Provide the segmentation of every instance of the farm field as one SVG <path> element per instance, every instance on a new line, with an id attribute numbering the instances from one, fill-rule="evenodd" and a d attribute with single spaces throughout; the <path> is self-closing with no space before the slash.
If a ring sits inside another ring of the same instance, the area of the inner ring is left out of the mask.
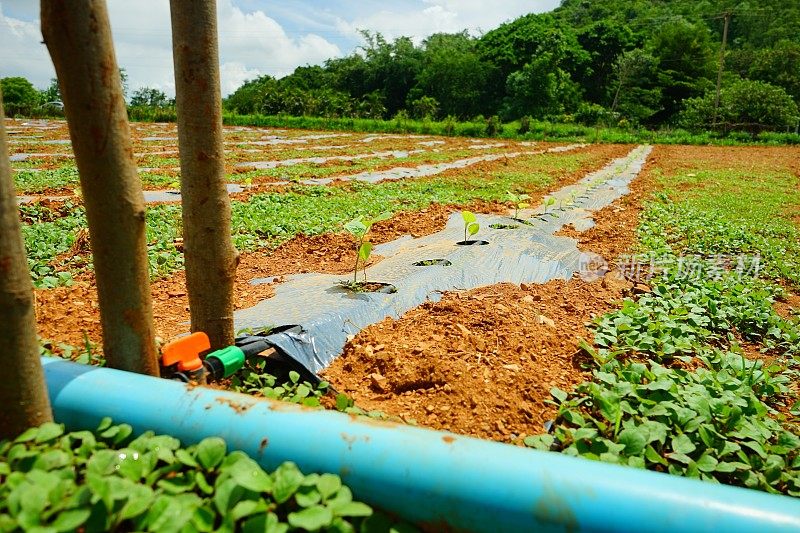
<path id="1" fill-rule="evenodd" d="M 373 273 L 415 243 L 460 233 L 460 211 L 475 212 L 482 227 L 476 235 L 491 245 L 462 247 L 461 257 L 498 243 L 510 232 L 530 231 L 547 255 L 550 246 L 598 255 L 602 267 L 540 282 L 501 282 L 426 294 L 430 300 L 350 334 L 340 355 L 322 373 L 322 387 L 292 383 L 281 387 L 255 363 L 223 387 L 504 442 L 793 495 L 800 495 L 799 363 L 800 351 L 800 148 L 671 146 L 597 145 L 229 127 L 225 129 L 226 169 L 232 188 L 234 241 L 241 254 L 236 286 L 236 306 L 241 312 L 284 295 L 299 274 L 351 278 L 358 248 L 344 226 L 356 217 L 380 217 L 367 235 L 376 248 L 367 265 Z M 6 121 L 30 269 L 36 286 L 37 318 L 45 351 L 79 361 L 101 363 L 99 315 L 78 181 L 64 122 Z M 154 310 L 159 336 L 165 341 L 187 331 L 189 318 L 181 251 L 181 211 L 174 198 L 155 195 L 147 207 L 148 243 Z M 134 123 L 134 150 L 145 189 L 154 193 L 177 189 L 180 179 L 175 125 Z M 645 166 L 627 182 L 613 182 L 640 155 Z M 608 205 L 592 204 L 589 191 L 599 191 L 612 182 Z M 264 316 L 262 327 L 284 325 L 281 316 Z M 585 190 L 590 204 L 580 204 L 579 192 Z"/>

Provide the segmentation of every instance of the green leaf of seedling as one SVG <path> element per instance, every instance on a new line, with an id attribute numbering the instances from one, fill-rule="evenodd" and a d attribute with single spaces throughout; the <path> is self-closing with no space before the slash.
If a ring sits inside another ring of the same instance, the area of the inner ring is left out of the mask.
<path id="1" fill-rule="evenodd" d="M 288 514 L 288 521 L 291 526 L 309 531 L 315 531 L 331 524 L 333 517 L 333 513 L 329 508 L 318 505 Z"/>
<path id="2" fill-rule="evenodd" d="M 351 502 L 338 506 L 335 511 L 336 515 L 346 517 L 366 517 L 372 515 L 373 511 L 369 506 L 361 502 Z"/>
<path id="3" fill-rule="evenodd" d="M 363 242 L 359 248 L 358 252 L 358 256 L 362 263 L 367 261 L 371 253 L 373 247 L 371 243 L 367 241 L 368 242 Z"/>
<path id="4" fill-rule="evenodd" d="M 51 441 L 60 436 L 64 433 L 64 425 L 48 422 L 43 424 L 38 428 L 38 432 L 36 433 L 35 442 L 39 444 Z"/>
<path id="5" fill-rule="evenodd" d="M 284 533 L 289 530 L 289 525 L 281 522 L 277 515 L 271 512 L 264 514 L 258 514 L 251 517 L 246 520 L 242 527 L 242 533 Z"/>
<path id="6" fill-rule="evenodd" d="M 342 485 L 340 477 L 333 474 L 321 474 L 317 482 L 317 487 L 323 499 L 327 499 L 336 494 Z"/>
<path id="7" fill-rule="evenodd" d="M 258 513 L 262 513 L 268 510 L 267 504 L 262 500 L 257 501 L 251 500 L 244 500 L 237 503 L 229 513 L 231 518 L 235 521 L 237 521 L 248 516 Z"/>
<path id="8" fill-rule="evenodd" d="M 302 486 L 295 494 L 295 500 L 300 507 L 310 507 L 319 504 L 322 498 L 319 492 L 316 488 L 312 487 Z"/>
<path id="9" fill-rule="evenodd" d="M 62 511 L 51 525 L 49 527 L 58 532 L 67 532 L 77 530 L 89 517 L 91 513 L 91 509 L 71 509 L 73 510 Z"/>
<path id="10" fill-rule="evenodd" d="M 345 224 L 344 227 L 345 230 L 353 235 L 358 237 L 362 237 L 368 231 L 368 227 L 363 221 L 361 215 Z"/>
<path id="11" fill-rule="evenodd" d="M 295 464 L 290 462 L 286 462 L 279 466 L 273 474 L 274 478 L 273 495 L 276 502 L 280 504 L 285 502 L 296 492 L 303 482 L 304 477 Z"/>
<path id="12" fill-rule="evenodd" d="M 368 227 L 370 227 L 376 223 L 387 220 L 392 217 L 392 213 L 388 211 L 385 211 L 378 215 L 374 218 L 369 221 Z"/>
<path id="13" fill-rule="evenodd" d="M 342 412 L 351 407 L 353 407 L 354 403 L 352 399 L 345 394 L 339 393 L 336 397 L 336 409 Z"/>
<path id="14" fill-rule="evenodd" d="M 207 470 L 211 470 L 219 464 L 225 456 L 227 451 L 225 441 L 218 437 L 209 437 L 200 442 L 197 446 L 197 458 L 201 466 Z"/>
<path id="15" fill-rule="evenodd" d="M 638 456 L 644 451 L 647 441 L 646 431 L 639 427 L 640 428 L 628 428 L 624 429 L 619 433 L 618 442 L 625 445 L 625 453 L 630 456 Z"/>
<path id="16" fill-rule="evenodd" d="M 673 451 L 677 453 L 684 454 L 689 454 L 693 452 L 696 448 L 690 437 L 685 434 L 680 434 L 672 439 L 671 443 Z"/>
<path id="17" fill-rule="evenodd" d="M 705 453 L 696 461 L 697 467 L 701 472 L 714 472 L 718 465 L 718 461 L 713 457 L 707 453 Z"/>
<path id="18" fill-rule="evenodd" d="M 552 387 L 549 391 L 552 397 L 556 399 L 559 404 L 564 402 L 567 400 L 568 394 L 564 391 L 556 387 Z"/>
<path id="19" fill-rule="evenodd" d="M 263 471 L 257 463 L 248 457 L 243 456 L 226 470 L 234 481 L 239 485 L 249 490 L 256 492 L 267 492 L 273 489 L 273 482 L 269 475 Z"/>
<path id="20" fill-rule="evenodd" d="M 469 211 L 461 211 L 461 214 L 462 218 L 466 225 L 476 222 L 476 218 L 475 214 Z"/>
<path id="21" fill-rule="evenodd" d="M 477 234 L 480 228 L 479 224 L 476 222 L 472 222 L 474 223 L 470 223 L 467 227 L 468 234 L 471 236 Z"/>
<path id="22" fill-rule="evenodd" d="M 647 460 L 651 462 L 660 464 L 664 466 L 668 466 L 668 461 L 657 452 L 651 445 L 647 445 L 645 451 L 645 456 Z"/>

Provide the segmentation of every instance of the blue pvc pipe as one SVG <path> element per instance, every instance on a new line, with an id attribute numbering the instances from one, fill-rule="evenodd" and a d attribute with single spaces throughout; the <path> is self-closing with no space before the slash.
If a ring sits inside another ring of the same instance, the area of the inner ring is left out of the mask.
<path id="1" fill-rule="evenodd" d="M 305 472 L 338 472 L 358 498 L 428 528 L 479 531 L 581 530 L 642 531 L 800 531 L 800 500 L 571 457 L 439 432 L 252 398 L 245 395 L 197 387 L 189 388 L 182 383 L 43 357 L 50 398 L 56 419 L 71 429 L 94 429 L 103 417 L 130 424 L 137 433 L 147 430 L 173 435 L 185 443 L 193 443 L 209 436 L 221 436 L 232 449 L 241 449 L 269 470 L 289 459 Z"/>

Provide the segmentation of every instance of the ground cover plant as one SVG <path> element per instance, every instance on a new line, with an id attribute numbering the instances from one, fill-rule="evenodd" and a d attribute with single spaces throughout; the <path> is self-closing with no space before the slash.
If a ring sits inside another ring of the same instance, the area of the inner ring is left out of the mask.
<path id="1" fill-rule="evenodd" d="M 230 451 L 223 439 L 212 437 L 190 446 L 184 446 L 175 438 L 150 432 L 134 437 L 131 426 L 114 424 L 105 418 L 95 431 L 66 432 L 61 424 L 48 423 L 28 430 L 12 441 L 0 441 L 0 526 L 1 530 L 96 531 L 128 530 L 145 531 L 257 531 L 320 530 L 345 531 L 413 531 L 409 525 L 396 523 L 367 505 L 354 500 L 350 489 L 334 474 L 304 474 L 291 462 L 282 463 L 274 472 L 266 472 L 253 460 L 240 451 Z"/>
<path id="2" fill-rule="evenodd" d="M 42 170 L 34 169 L 22 169 L 14 174 L 14 179 L 18 192 L 23 194 L 30 193 L 36 193 L 52 189 L 60 189 L 70 186 L 77 186 L 79 182 L 77 167 L 72 163 L 61 165 L 59 168 Z"/>
<path id="3" fill-rule="evenodd" d="M 636 299 L 626 299 L 621 308 L 596 319 L 593 340 L 582 345 L 591 358 L 594 378 L 567 392 L 555 388 L 551 393 L 559 411 L 549 433 L 526 438 L 526 445 L 590 458 L 800 497 L 800 405 L 797 386 L 800 346 L 800 318 L 779 315 L 772 304 L 786 292 L 781 283 L 796 288 L 797 228 L 785 214 L 786 206 L 797 205 L 792 193 L 797 177 L 788 172 L 763 173 L 755 181 L 727 168 L 685 172 L 659 178 L 668 188 L 647 205 L 638 231 L 641 254 L 633 263 L 636 271 L 650 276 L 651 291 Z"/>
<path id="4" fill-rule="evenodd" d="M 311 162 L 254 171 L 247 173 L 247 177 L 264 177 L 292 181 L 298 181 L 306 179 L 315 179 L 352 174 L 402 166 L 408 166 L 417 164 L 446 162 L 475 155 L 472 151 L 460 150 L 452 150 L 454 151 L 427 152 L 396 157 L 377 157 L 357 159 L 352 161 L 340 161 L 334 160 L 323 163 L 315 163 Z M 237 182 L 242 180 L 242 175 L 231 175 L 232 181 Z"/>

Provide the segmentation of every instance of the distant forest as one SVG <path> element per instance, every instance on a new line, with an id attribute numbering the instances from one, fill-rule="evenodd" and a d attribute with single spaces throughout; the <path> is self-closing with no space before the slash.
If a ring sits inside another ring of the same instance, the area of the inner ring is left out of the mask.
<path id="1" fill-rule="evenodd" d="M 347 57 L 330 59 L 320 66 L 303 66 L 281 79 L 264 76 L 248 81 L 224 101 L 227 110 L 243 114 L 380 118 L 402 117 L 439 119 L 450 117 L 460 120 L 497 116 L 504 122 L 525 118 L 589 124 L 640 125 L 649 127 L 678 126 L 700 129 L 718 125 L 730 130 L 796 129 L 800 96 L 800 2 L 780 0 L 741 1 L 715 0 L 564 0 L 559 8 L 549 13 L 525 15 L 477 37 L 463 33 L 431 35 L 417 47 L 407 36 L 390 41 L 378 34 L 363 30 L 364 46 Z M 715 105 L 717 78 L 726 13 L 729 21 L 719 104 Z"/>

